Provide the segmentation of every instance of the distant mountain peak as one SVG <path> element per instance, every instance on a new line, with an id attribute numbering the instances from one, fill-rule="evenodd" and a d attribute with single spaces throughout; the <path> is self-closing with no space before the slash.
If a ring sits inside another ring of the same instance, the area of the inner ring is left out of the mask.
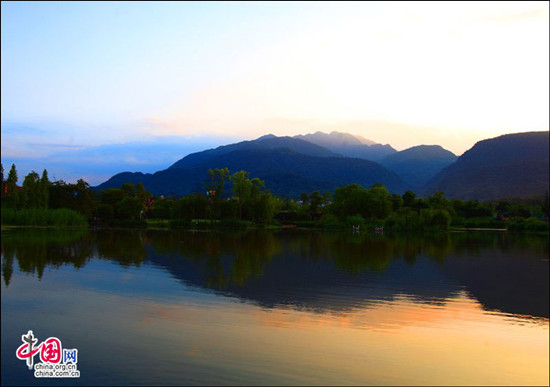
<path id="1" fill-rule="evenodd" d="M 273 134 L 268 134 L 264 135 L 256 139 L 256 141 L 260 141 L 268 139 L 276 138 L 278 137 Z"/>
<path id="2" fill-rule="evenodd" d="M 295 137 L 283 136 L 279 137 L 272 134 L 267 134 L 255 140 L 249 141 L 243 141 L 238 143 L 221 146 L 217 148 L 194 153 L 188 155 L 173 164 L 170 168 L 188 168 L 201 163 L 204 161 L 213 157 L 235 151 L 246 150 L 257 150 L 278 149 L 287 148 L 295 152 L 307 155 L 319 157 L 342 157 L 342 156 L 316 144 Z"/>
<path id="3" fill-rule="evenodd" d="M 333 131 L 328 134 L 320 131 L 304 135 L 298 135 L 294 137 L 326 148 L 332 151 L 348 157 L 359 158 L 375 161 L 379 161 L 390 154 L 397 152 L 389 144 L 383 145 L 360 136 L 342 132 Z"/>
<path id="4" fill-rule="evenodd" d="M 385 167 L 397 173 L 401 178 L 415 189 L 419 188 L 427 182 L 444 168 L 456 161 L 457 156 L 438 145 L 418 145 L 390 155 L 379 162 Z"/>

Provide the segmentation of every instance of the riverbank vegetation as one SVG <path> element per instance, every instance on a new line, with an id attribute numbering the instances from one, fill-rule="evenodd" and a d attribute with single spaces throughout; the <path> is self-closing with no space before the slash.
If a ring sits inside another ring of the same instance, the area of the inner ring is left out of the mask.
<path id="1" fill-rule="evenodd" d="M 447 199 L 441 191 L 422 199 L 410 190 L 401 195 L 392 194 L 381 184 L 367 188 L 354 183 L 336 188 L 334 192 L 318 192 L 302 193 L 299 198 L 284 198 L 273 195 L 265 186 L 264 182 L 245 171 L 232 173 L 226 168 L 210 169 L 205 177 L 204 191 L 181 197 L 154 196 L 140 183 L 124 183 L 121 187 L 95 191 L 82 179 L 73 184 L 62 181 L 51 182 L 45 169 L 41 175 L 33 171 L 27 175 L 19 187 L 16 168 L 13 164 L 5 180 L 2 167 L 2 225 L 63 226 L 82 226 L 87 224 L 96 227 L 206 228 L 303 227 L 330 229 L 352 228 L 356 230 L 369 229 L 393 232 L 410 232 L 440 230 L 452 228 L 491 228 L 524 231 L 548 231 L 548 193 L 539 197 L 487 201 Z"/>

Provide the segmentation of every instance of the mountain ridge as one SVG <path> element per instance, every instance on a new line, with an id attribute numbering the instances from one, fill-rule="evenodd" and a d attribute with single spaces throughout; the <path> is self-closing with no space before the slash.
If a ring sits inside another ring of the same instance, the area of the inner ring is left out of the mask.
<path id="1" fill-rule="evenodd" d="M 337 187 L 356 182 L 367 187 L 377 183 L 384 184 L 392 193 L 401 193 L 410 188 L 420 196 L 428 196 L 439 190 L 444 191 L 446 196 L 453 198 L 486 200 L 502 197 L 522 196 L 544 193 L 544 188 L 548 189 L 548 131 L 510 134 L 480 141 L 459 157 L 438 145 L 419 145 L 388 155 L 378 163 L 367 159 L 345 156 L 297 137 L 278 137 L 270 133 L 250 141 L 245 141 L 189 154 L 165 169 L 151 174 L 124 172 L 115 175 L 93 189 L 118 187 L 125 182 L 142 182 L 148 190 L 157 195 L 184 195 L 194 192 L 202 192 L 209 168 L 229 168 L 231 174 L 240 170 L 248 171 L 251 177 L 259 177 L 274 194 L 295 197 L 304 192 L 333 190 Z M 340 145 L 353 148 L 360 140 L 351 135 L 341 136 L 336 132 L 332 132 L 350 145 Z M 515 175 L 512 180 L 508 174 Z"/>
<path id="2" fill-rule="evenodd" d="M 423 186 L 440 171 L 457 160 L 457 156 L 439 145 L 419 145 L 391 154 L 380 161 L 381 165 L 395 172 L 416 191 Z"/>
<path id="3" fill-rule="evenodd" d="M 323 147 L 306 141 L 286 136 L 282 137 L 278 137 L 273 135 L 265 135 L 255 140 L 245 141 L 233 144 L 224 145 L 216 148 L 190 154 L 172 164 L 169 168 L 188 168 L 201 163 L 213 157 L 228 153 L 233 151 L 240 150 L 263 149 L 263 150 L 281 148 L 287 148 L 307 155 L 321 157 L 341 157 L 341 155 L 335 153 Z"/>
<path id="4" fill-rule="evenodd" d="M 522 197 L 543 194 L 548 191 L 549 177 L 549 131 L 528 132 L 508 134 L 480 141 L 458 158 L 456 162 L 443 169 L 422 188 L 421 194 L 429 195 L 437 191 L 444 191 L 447 197 L 466 200 L 471 199 L 483 200 L 508 197 Z"/>
<path id="5" fill-rule="evenodd" d="M 373 161 L 378 162 L 390 154 L 397 152 L 391 145 L 387 144 L 383 145 L 375 142 L 364 137 L 341 132 L 333 131 L 328 134 L 319 131 L 303 135 L 298 135 L 293 137 L 324 147 L 329 150 L 347 157 L 352 157 L 361 158 Z"/>
<path id="6" fill-rule="evenodd" d="M 333 191 L 336 187 L 353 183 L 369 186 L 378 183 L 385 185 L 390 191 L 402 193 L 409 187 L 394 173 L 376 163 L 366 160 L 341 157 L 321 157 L 302 154 L 288 148 L 277 148 L 275 149 L 252 149 L 234 150 L 230 152 L 216 155 L 199 163 L 182 168 L 168 168 L 150 175 L 142 175 L 144 186 L 155 195 L 170 195 L 179 196 L 202 191 L 203 187 L 202 183 L 207 177 L 207 170 L 211 168 L 228 168 L 233 173 L 243 169 L 249 172 L 251 177 L 257 177 L 265 181 L 266 187 L 275 194 L 282 196 L 297 197 L 302 193 L 317 190 L 325 191 L 329 190 Z M 136 175 L 127 172 L 114 176 L 106 182 L 95 188 L 102 189 L 120 186 L 124 179 L 136 181 Z"/>

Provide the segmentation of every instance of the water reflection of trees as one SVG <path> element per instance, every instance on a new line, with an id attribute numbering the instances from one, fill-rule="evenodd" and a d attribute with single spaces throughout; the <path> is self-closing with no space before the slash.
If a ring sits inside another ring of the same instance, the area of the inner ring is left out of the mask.
<path id="1" fill-rule="evenodd" d="M 435 275 L 447 279 L 442 284 L 437 277 L 424 277 L 424 271 L 415 271 L 417 278 L 408 278 L 409 272 L 401 270 L 397 275 L 405 292 L 422 302 L 444 298 L 455 289 L 444 284 L 449 281 L 469 291 L 488 309 L 538 316 L 548 316 L 548 267 L 542 259 L 548 256 L 549 241 L 545 236 L 504 233 L 455 233 L 418 236 L 382 236 L 371 233 L 332 233 L 296 230 L 273 232 L 262 231 L 208 232 L 133 230 L 104 230 L 96 232 L 80 230 L 19 229 L 2 232 L 2 276 L 7 287 L 11 282 L 16 260 L 20 271 L 35 274 L 41 279 L 47 266 L 55 268 L 68 264 L 78 269 L 95 257 L 117 263 L 123 267 L 138 266 L 146 261 L 164 268 L 177 278 L 201 287 L 222 289 L 238 296 L 268 305 L 275 305 L 282 301 L 314 304 L 319 301 L 318 292 L 329 287 L 346 283 L 360 285 L 363 278 L 384 280 L 382 276 L 369 276 L 369 272 L 385 272 L 391 262 L 401 260 L 409 265 L 426 264 L 425 258 L 438 263 Z M 338 272 L 353 274 L 347 277 L 340 276 Z M 346 293 L 345 297 L 364 297 Z"/>
<path id="2" fill-rule="evenodd" d="M 454 245 L 448 234 L 441 233 L 428 236 L 399 236 L 385 237 L 370 233 L 320 233 L 310 232 L 301 234 L 299 238 L 292 238 L 289 242 L 289 251 L 298 252 L 302 259 L 310 259 L 316 261 L 322 259 L 332 260 L 337 267 L 349 273 L 358 274 L 366 270 L 384 271 L 393 259 L 404 259 L 407 263 L 414 264 L 420 254 L 438 261 L 442 261 L 452 252 Z"/>
<path id="3" fill-rule="evenodd" d="M 491 249 L 495 249 L 500 251 L 525 250 L 540 252 L 547 256 L 549 252 L 549 245 L 548 236 L 539 234 L 498 232 L 499 233 L 483 233 L 462 232 L 458 233 L 453 233 L 453 249 L 455 253 L 462 254 L 479 255 L 482 250 Z"/>
<path id="4" fill-rule="evenodd" d="M 272 259 L 275 254 L 282 251 L 281 244 L 273 233 L 258 231 L 244 231 L 240 232 L 199 232 L 195 233 L 185 232 L 157 232 L 151 233 L 151 243 L 156 253 L 162 254 L 170 260 L 187 259 L 197 263 L 203 263 L 206 271 L 206 287 L 225 288 L 230 282 L 237 285 L 243 285 L 249 277 L 260 278 L 263 274 L 266 266 Z"/>
<path id="5" fill-rule="evenodd" d="M 146 242 L 150 241 L 145 230 L 101 230 L 96 233 L 97 253 L 99 258 L 114 261 L 125 267 L 134 266 L 138 267 L 147 257 Z"/>
<path id="6" fill-rule="evenodd" d="M 41 280 L 46 266 L 57 268 L 65 264 L 70 264 L 77 268 L 83 267 L 90 258 L 93 250 L 93 237 L 85 230 L 77 230 L 67 229 L 63 230 L 41 229 L 22 229 L 2 232 L 2 274 L 6 287 L 10 283 L 13 270 L 14 259 L 17 259 L 19 270 L 28 273 L 35 273 Z"/>
<path id="7" fill-rule="evenodd" d="M 16 258 L 20 271 L 36 274 L 40 280 L 46 267 L 58 268 L 63 265 L 71 265 L 77 268 L 82 268 L 94 256 L 116 262 L 125 267 L 132 265 L 139 266 L 146 257 L 145 243 L 146 239 L 144 232 L 117 230 L 101 231 L 97 233 L 80 229 L 19 229 L 2 232 L 2 274 L 5 284 L 9 285 L 13 271 L 13 265 Z"/>
<path id="8" fill-rule="evenodd" d="M 347 273 L 358 274 L 366 270 L 381 272 L 385 270 L 393 259 L 401 259 L 412 266 L 420 255 L 442 263 L 451 255 L 478 256 L 484 250 L 521 251 L 530 250 L 548 256 L 549 246 L 547 238 L 537 235 L 498 233 L 446 233 L 430 235 L 382 236 L 371 233 L 332 233 L 294 230 L 275 232 L 260 231 L 206 232 L 135 230 L 104 230 L 95 232 L 80 230 L 19 229 L 2 232 L 2 273 L 6 286 L 10 283 L 15 257 L 21 271 L 37 274 L 38 278 L 42 278 L 45 266 L 59 267 L 65 263 L 80 268 L 95 254 L 100 258 L 116 262 L 124 267 L 140 265 L 153 252 L 172 260 L 190 260 L 198 264 L 205 270 L 206 286 L 222 288 L 229 284 L 242 285 L 251 278 L 260 278 L 275 255 L 285 252 L 298 254 L 302 260 L 328 260 Z"/>

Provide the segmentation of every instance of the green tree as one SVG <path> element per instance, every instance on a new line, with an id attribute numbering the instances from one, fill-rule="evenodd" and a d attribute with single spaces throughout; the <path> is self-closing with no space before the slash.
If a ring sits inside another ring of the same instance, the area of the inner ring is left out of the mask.
<path id="1" fill-rule="evenodd" d="M 114 216 L 114 207 L 111 205 L 104 203 L 99 203 L 96 209 L 95 213 L 98 218 L 103 222 L 109 223 L 109 222 L 113 220 Z"/>
<path id="2" fill-rule="evenodd" d="M 434 209 L 452 211 L 452 206 L 450 201 L 443 196 L 444 192 L 442 191 L 437 191 L 437 192 L 427 198 L 426 201 L 429 208 Z"/>
<path id="3" fill-rule="evenodd" d="M 403 204 L 405 207 L 414 208 L 416 207 L 416 203 L 417 199 L 416 200 L 416 195 L 413 191 L 409 190 L 402 195 L 403 203 Z"/>
<path id="4" fill-rule="evenodd" d="M 191 194 L 179 199 L 178 204 L 177 202 L 175 217 L 178 218 L 192 220 L 203 219 L 207 218 L 208 214 L 208 205 L 209 207 L 208 199 L 204 195 L 198 194 Z"/>
<path id="5" fill-rule="evenodd" d="M 232 175 L 233 187 L 233 195 L 236 200 L 238 205 L 238 209 L 239 219 L 242 220 L 242 209 L 244 202 L 250 199 L 252 192 L 252 188 L 253 184 L 249 178 L 249 173 L 245 171 L 238 171 Z"/>
<path id="6" fill-rule="evenodd" d="M 208 169 L 208 179 L 206 183 L 207 196 L 208 196 L 210 204 L 210 221 L 214 221 L 213 220 L 215 216 L 219 218 L 219 202 L 222 195 L 225 184 L 231 179 L 228 168 L 217 168 L 213 169 Z"/>
<path id="7" fill-rule="evenodd" d="M 324 203 L 324 198 L 319 191 L 313 191 L 309 197 L 309 209 L 311 216 L 312 220 L 318 220 L 322 215 L 321 211 L 321 207 Z"/>
<path id="8" fill-rule="evenodd" d="M 46 209 L 48 208 L 49 200 L 49 195 L 51 183 L 48 177 L 48 173 L 46 169 L 44 169 L 41 177 L 39 185 L 40 187 L 40 202 L 39 204 L 40 208 L 44 208 Z"/>
<path id="9" fill-rule="evenodd" d="M 366 211 L 368 196 L 368 190 L 360 185 L 354 183 L 341 187 L 336 187 L 332 207 L 333 212 L 341 219 L 345 219 L 347 216 L 358 215 L 362 216 Z"/>
<path id="10" fill-rule="evenodd" d="M 403 200 L 401 196 L 397 194 L 392 194 L 392 210 L 393 212 L 397 212 L 401 210 L 403 208 L 404 204 Z"/>
<path id="11" fill-rule="evenodd" d="M 136 196 L 136 189 L 135 185 L 131 182 L 126 182 L 121 185 L 121 189 L 123 190 L 126 195 L 126 196 L 131 197 Z"/>
<path id="12" fill-rule="evenodd" d="M 385 219 L 391 214 L 392 208 L 392 196 L 385 187 L 380 185 L 376 185 L 371 188 L 368 192 L 367 197 L 367 202 L 364 215 L 367 218 Z"/>
<path id="13" fill-rule="evenodd" d="M 18 176 L 15 164 L 12 164 L 10 171 L 9 170 L 7 181 L 8 185 L 8 189 L 14 188 L 18 180 Z"/>
<path id="14" fill-rule="evenodd" d="M 76 210 L 90 219 L 92 217 L 94 206 L 94 197 L 89 184 L 83 179 L 79 179 L 74 187 L 74 194 L 76 198 L 76 202 L 77 206 Z"/>
<path id="15" fill-rule="evenodd" d="M 421 209 L 421 216 L 422 224 L 427 227 L 430 228 L 443 230 L 447 230 L 451 222 L 451 217 L 447 211 L 442 209 L 433 209 L 430 208 L 426 209 Z"/>
<path id="16" fill-rule="evenodd" d="M 254 213 L 254 221 L 257 223 L 266 225 L 271 224 L 275 215 L 283 206 L 283 202 L 278 198 L 274 196 L 269 192 L 263 192 L 255 198 L 253 203 Z"/>
<path id="17" fill-rule="evenodd" d="M 140 219 L 140 214 L 143 209 L 142 205 L 138 198 L 134 196 L 126 196 L 119 202 L 115 208 L 115 216 L 120 220 L 136 220 Z"/>
<path id="18" fill-rule="evenodd" d="M 95 196 L 88 183 L 82 179 L 79 179 L 76 184 L 68 184 L 61 180 L 55 182 L 50 185 L 49 196 L 49 208 L 53 209 L 60 208 L 67 208 L 76 211 L 90 219 L 92 218 L 94 212 L 95 202 Z"/>
<path id="19" fill-rule="evenodd" d="M 217 200 L 221 197 L 225 183 L 229 181 L 231 177 L 229 174 L 229 169 L 227 168 L 220 169 L 221 168 L 208 169 L 208 180 L 206 185 L 207 189 L 207 196 L 213 197 Z"/>
<path id="20" fill-rule="evenodd" d="M 252 221 L 257 222 L 262 222 L 258 219 L 263 218 L 262 212 L 263 210 L 262 206 L 261 201 L 266 199 L 262 198 L 265 193 L 262 191 L 264 187 L 264 182 L 258 178 L 254 178 L 250 180 L 250 195 L 244 203 L 244 212 L 243 219 Z"/>
<path id="21" fill-rule="evenodd" d="M 4 171 L 3 164 L 0 163 L 1 173 L 1 186 L 0 195 L 3 199 L 5 194 L 4 189 L 5 182 L 4 179 Z"/>
<path id="22" fill-rule="evenodd" d="M 151 193 L 147 192 L 142 182 L 138 182 L 138 183 L 135 190 L 136 191 L 136 195 L 144 207 L 145 206 L 148 198 L 151 196 Z"/>
<path id="23" fill-rule="evenodd" d="M 7 179 L 5 183 L 5 191 L 6 195 L 2 204 L 9 208 L 19 208 L 19 195 L 17 187 L 18 176 L 15 164 L 12 164 Z"/>
<path id="24" fill-rule="evenodd" d="M 20 206 L 23 208 L 41 208 L 40 204 L 42 203 L 42 193 L 40 185 L 40 179 L 39 175 L 35 171 L 31 171 L 24 179 L 22 187 L 21 196 L 21 201 Z"/>

